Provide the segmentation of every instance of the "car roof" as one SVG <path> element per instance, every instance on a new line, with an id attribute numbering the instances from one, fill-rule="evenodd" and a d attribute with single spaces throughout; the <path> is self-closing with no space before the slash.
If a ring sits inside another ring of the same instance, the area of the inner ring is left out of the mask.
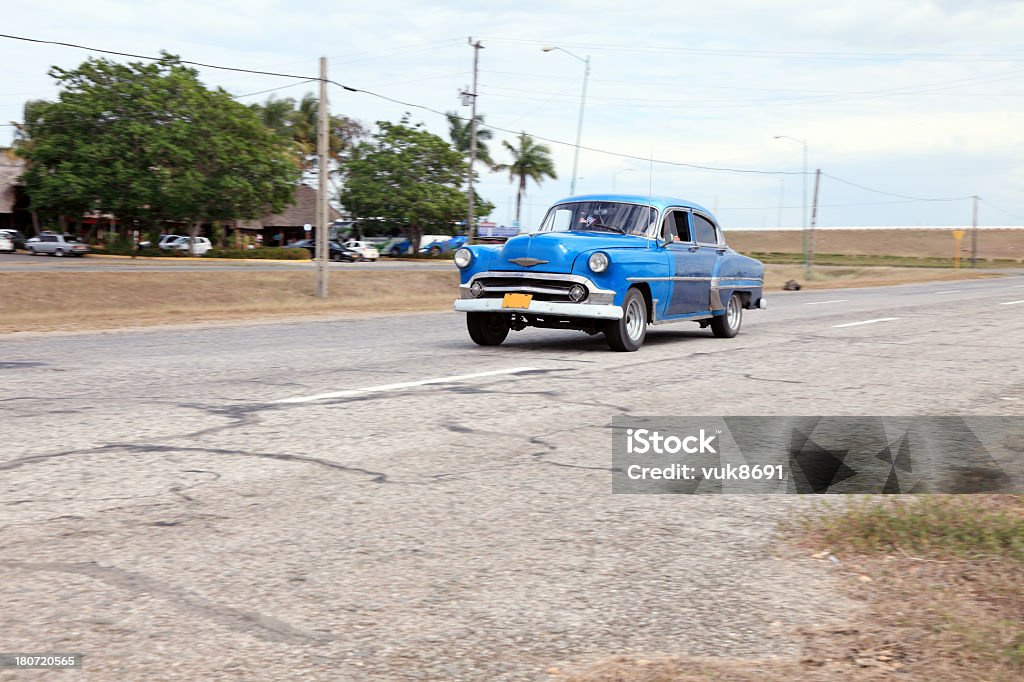
<path id="1" fill-rule="evenodd" d="M 559 200 L 554 203 L 564 203 L 588 201 L 601 201 L 642 204 L 652 206 L 660 212 L 670 207 L 680 207 L 696 209 L 709 215 L 713 215 L 708 209 L 697 203 L 680 198 L 664 195 L 653 195 L 619 194 L 612 193 L 608 194 L 591 194 L 570 196 Z"/>

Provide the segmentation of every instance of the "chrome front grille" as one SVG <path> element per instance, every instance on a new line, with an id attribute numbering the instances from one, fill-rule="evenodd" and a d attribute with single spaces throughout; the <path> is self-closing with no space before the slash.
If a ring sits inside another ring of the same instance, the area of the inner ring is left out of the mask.
<path id="1" fill-rule="evenodd" d="M 501 298 L 507 293 L 525 293 L 533 295 L 535 300 L 546 301 L 571 302 L 567 291 L 578 282 L 552 277 L 537 276 L 521 277 L 509 277 L 496 275 L 475 278 L 484 286 L 484 291 L 480 298 Z"/>

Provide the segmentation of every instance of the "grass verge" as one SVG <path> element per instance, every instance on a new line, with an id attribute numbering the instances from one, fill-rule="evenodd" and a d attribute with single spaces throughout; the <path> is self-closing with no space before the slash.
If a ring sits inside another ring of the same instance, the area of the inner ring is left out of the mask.
<path id="1" fill-rule="evenodd" d="M 313 271 L 279 272 L 262 270 L 162 272 L 118 271 L 117 266 L 90 272 L 32 271 L 29 264 L 24 271 L 3 273 L 4 295 L 0 297 L 0 332 L 99 329 L 353 313 L 362 314 L 449 310 L 457 292 L 458 277 L 454 271 L 331 270 L 329 277 L 331 296 L 323 301 L 313 296 Z M 799 266 L 771 266 L 766 266 L 766 290 L 773 296 L 788 279 L 796 279 L 809 289 L 842 288 L 998 276 L 990 273 L 902 268 L 815 268 L 814 280 L 806 281 Z"/>

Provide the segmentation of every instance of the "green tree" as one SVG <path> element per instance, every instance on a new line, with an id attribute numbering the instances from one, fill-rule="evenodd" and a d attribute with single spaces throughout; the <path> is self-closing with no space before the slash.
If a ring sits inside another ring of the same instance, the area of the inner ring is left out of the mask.
<path id="1" fill-rule="evenodd" d="M 449 127 L 449 136 L 454 147 L 468 160 L 471 152 L 471 132 L 469 120 L 463 119 L 455 112 L 445 112 Z M 489 168 L 493 168 L 495 164 L 489 152 L 487 141 L 493 139 L 493 131 L 484 127 L 484 115 L 479 113 L 476 117 L 477 127 L 477 140 L 476 159 Z"/>
<path id="2" fill-rule="evenodd" d="M 18 131 L 18 153 L 29 161 L 23 179 L 34 210 L 55 214 L 81 215 L 84 210 L 115 214 L 121 224 L 134 224 L 145 230 L 162 221 L 189 222 L 194 234 L 202 222 L 255 217 L 266 210 L 280 210 L 291 198 L 300 173 L 289 157 L 290 147 L 262 123 L 254 111 L 234 101 L 223 89 L 208 90 L 198 79 L 198 72 L 181 64 L 179 58 L 165 53 L 158 62 L 121 64 L 103 59 L 89 59 L 75 70 L 50 69 L 61 89 L 57 102 L 33 102 L 26 106 L 24 125 Z"/>
<path id="3" fill-rule="evenodd" d="M 466 207 L 462 183 L 465 178 L 467 166 L 461 154 L 443 139 L 427 131 L 422 124 L 410 125 L 408 113 L 398 124 L 380 120 L 371 139 L 356 145 L 345 169 L 345 186 L 341 193 L 342 202 L 361 222 L 366 234 L 400 230 L 408 236 L 417 254 L 424 229 L 452 234 L 456 223 L 464 218 Z M 493 205 L 477 197 L 477 213 L 486 216 L 493 210 Z"/>
<path id="4" fill-rule="evenodd" d="M 531 179 L 539 185 L 546 178 L 557 179 L 553 161 L 550 157 L 550 149 L 545 145 L 537 143 L 523 131 L 518 138 L 518 146 L 514 146 L 508 142 L 503 140 L 502 145 L 512 155 L 513 161 L 508 164 L 500 164 L 494 169 L 509 172 L 510 183 L 518 181 L 518 186 L 516 198 L 516 224 L 519 225 L 521 213 L 521 202 L 526 193 L 527 180 Z"/>

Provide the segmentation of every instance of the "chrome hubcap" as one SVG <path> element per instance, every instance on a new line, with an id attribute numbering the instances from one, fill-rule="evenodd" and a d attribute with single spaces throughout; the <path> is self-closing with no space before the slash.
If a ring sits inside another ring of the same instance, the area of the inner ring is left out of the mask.
<path id="1" fill-rule="evenodd" d="M 742 310 L 736 297 L 731 297 L 727 310 L 727 323 L 730 329 L 734 330 L 738 329 L 741 321 Z"/>
<path id="2" fill-rule="evenodd" d="M 627 334 L 631 340 L 635 341 L 639 339 L 643 332 L 645 322 L 644 315 L 644 311 L 641 302 L 637 299 L 633 297 L 628 304 L 625 313 L 625 322 Z"/>

